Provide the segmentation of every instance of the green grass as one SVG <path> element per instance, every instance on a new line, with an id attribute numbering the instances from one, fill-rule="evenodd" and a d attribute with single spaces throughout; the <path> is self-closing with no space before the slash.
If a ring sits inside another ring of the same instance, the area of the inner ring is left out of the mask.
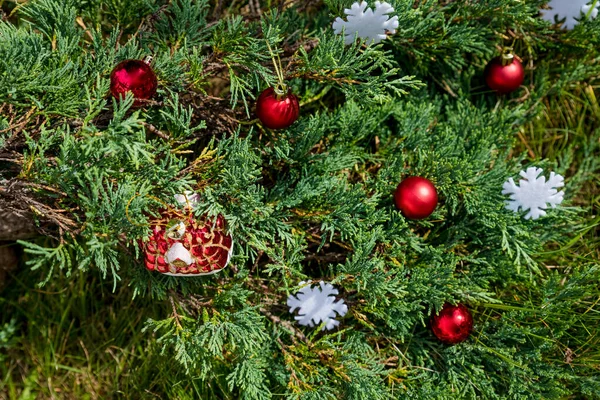
<path id="1" fill-rule="evenodd" d="M 162 316 L 169 312 L 167 304 L 153 304 L 149 300 L 132 299 L 132 293 L 126 288 L 121 288 L 115 293 L 110 293 L 111 285 L 87 274 L 79 274 L 73 279 L 60 278 L 54 279 L 40 291 L 35 284 L 42 277 L 23 270 L 13 278 L 0 299 L 2 310 L 2 323 L 16 320 L 17 332 L 14 344 L 2 355 L 5 359 L 0 368 L 2 379 L 0 386 L 0 396 L 12 399 L 61 398 L 94 399 L 112 397 L 125 393 L 132 398 L 152 398 L 154 389 L 170 398 L 178 391 L 175 380 L 179 372 L 166 358 L 148 356 L 157 352 L 151 334 L 141 332 L 144 321 L 151 316 Z"/>
<path id="2" fill-rule="evenodd" d="M 531 161 L 547 159 L 566 169 L 567 183 L 578 190 L 568 193 L 566 198 L 570 205 L 578 205 L 585 210 L 578 225 L 573 226 L 573 236 L 568 242 L 551 246 L 543 253 L 536 255 L 536 259 L 545 266 L 544 280 L 559 279 L 561 286 L 577 275 L 599 267 L 600 253 L 600 157 L 600 107 L 597 97 L 600 93 L 600 86 L 585 85 L 551 98 L 545 99 L 543 108 L 538 118 L 523 128 L 521 134 L 523 150 L 527 150 Z M 600 285 L 596 285 L 584 295 L 573 293 L 573 305 L 570 311 L 576 321 L 566 336 L 569 340 L 554 344 L 555 353 L 546 355 L 546 362 L 559 364 L 564 363 L 576 368 L 583 367 L 597 376 L 600 372 L 600 291 Z M 510 304 L 510 297 L 521 296 L 527 305 L 536 292 L 529 287 L 525 292 L 508 292 L 504 304 Z M 548 299 L 540 299 L 530 305 L 536 307 L 545 306 Z M 552 325 L 552 316 L 547 319 L 540 319 L 539 323 Z M 554 318 L 569 318 L 558 315 Z"/>

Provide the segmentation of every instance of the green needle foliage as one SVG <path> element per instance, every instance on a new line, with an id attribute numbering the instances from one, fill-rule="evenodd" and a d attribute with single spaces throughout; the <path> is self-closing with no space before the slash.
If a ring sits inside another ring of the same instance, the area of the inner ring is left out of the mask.
<path id="1" fill-rule="evenodd" d="M 0 0 L 0 209 L 27 213 L 36 223 L 41 237 L 20 243 L 24 251 L 20 268 L 0 295 L 0 398 L 31 398 L 420 399 L 533 399 L 600 398 L 600 274 L 597 206 L 600 163 L 600 107 L 596 96 L 600 73 L 600 18 L 584 21 L 568 32 L 539 18 L 542 0 L 436 1 L 389 0 L 399 20 L 398 32 L 378 45 L 345 44 L 330 25 L 353 0 L 296 1 L 122 0 Z M 216 275 L 192 278 L 169 277 L 145 270 L 139 244 L 148 235 L 150 219 L 187 189 L 200 193 L 197 216 L 223 214 L 235 243 L 230 266 Z M 565 203 L 534 222 L 506 209 L 501 185 L 530 165 L 566 176 Z M 286 306 L 286 298 L 308 280 L 332 282 L 350 309 L 333 332 L 298 326 Z M 281 60 L 283 77 L 301 103 L 301 118 L 287 130 L 271 131 L 254 118 L 254 102 L 262 90 L 278 82 L 270 50 Z M 110 72 L 120 60 L 150 56 L 159 81 L 158 95 L 138 109 L 132 96 L 117 100 L 109 96 Z M 401 180 L 408 175 L 424 176 L 434 182 L 441 200 L 435 212 L 425 220 L 408 220 L 395 208 L 392 193 Z M 467 304 L 474 314 L 474 332 L 466 342 L 448 347 L 432 336 L 427 321 L 446 302 Z M 483 67 L 506 46 L 512 46 L 527 70 L 524 85 L 512 95 L 498 96 L 484 86 Z"/>

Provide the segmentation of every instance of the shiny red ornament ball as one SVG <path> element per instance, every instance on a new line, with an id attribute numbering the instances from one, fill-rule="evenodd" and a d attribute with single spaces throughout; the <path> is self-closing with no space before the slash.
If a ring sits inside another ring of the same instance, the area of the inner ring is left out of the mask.
<path id="1" fill-rule="evenodd" d="M 524 70 L 520 61 L 514 57 L 510 59 L 505 59 L 504 56 L 499 56 L 491 60 L 488 64 L 484 73 L 486 82 L 489 88 L 500 94 L 508 94 L 518 89 L 524 80 Z"/>
<path id="2" fill-rule="evenodd" d="M 226 233 L 224 218 L 220 215 L 213 221 L 206 217 L 198 218 L 194 217 L 192 213 L 183 213 L 179 211 L 164 211 L 159 218 L 151 222 L 151 231 L 148 242 L 140 242 L 144 255 L 144 261 L 147 269 L 168 275 L 179 276 L 193 276 L 213 274 L 221 270 L 227 266 L 231 256 L 233 245 L 232 237 Z"/>
<path id="3" fill-rule="evenodd" d="M 437 206 L 438 198 L 436 189 L 432 182 L 425 178 L 413 176 L 405 179 L 399 184 L 394 194 L 394 198 L 396 206 L 403 214 L 406 218 L 413 219 L 422 219 L 431 215 Z"/>
<path id="4" fill-rule="evenodd" d="M 438 315 L 433 315 L 430 322 L 433 333 L 440 341 L 449 344 L 454 344 L 462 342 L 468 338 L 472 331 L 473 325 L 473 318 L 468 308 L 461 304 L 455 306 L 446 302 Z"/>
<path id="5" fill-rule="evenodd" d="M 292 125 L 299 117 L 300 108 L 298 98 L 292 94 L 290 90 L 277 91 L 272 87 L 263 91 L 258 98 L 256 104 L 256 113 L 263 125 L 271 129 L 283 129 Z"/>
<path id="6" fill-rule="evenodd" d="M 156 75 L 150 66 L 145 62 L 141 60 L 126 60 L 119 63 L 113 70 L 110 77 L 110 90 L 113 96 L 118 99 L 125 96 L 128 91 L 132 92 L 135 99 L 133 106 L 136 107 L 142 106 L 144 102 L 139 100 L 150 100 L 156 93 L 158 84 Z"/>

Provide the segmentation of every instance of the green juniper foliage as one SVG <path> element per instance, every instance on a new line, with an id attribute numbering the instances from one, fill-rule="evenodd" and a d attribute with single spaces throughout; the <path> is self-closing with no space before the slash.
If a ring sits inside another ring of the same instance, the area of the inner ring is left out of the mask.
<path id="1" fill-rule="evenodd" d="M 578 242 L 599 227 L 589 208 L 599 170 L 600 107 L 594 95 L 600 74 L 600 18 L 583 22 L 566 32 L 538 17 L 544 1 L 494 0 L 477 1 L 389 0 L 399 20 L 398 32 L 378 45 L 348 44 L 330 26 L 353 0 L 296 1 L 122 0 L 0 0 L 0 208 L 31 213 L 42 235 L 38 239 L 20 242 L 24 249 L 22 271 L 0 299 L 0 356 L 4 390 L 12 398 L 80 397 L 75 386 L 65 386 L 59 395 L 32 383 L 48 381 L 62 366 L 73 374 L 90 355 L 52 364 L 54 368 L 23 372 L 29 356 L 23 344 L 39 335 L 64 350 L 54 334 L 88 345 L 104 331 L 120 344 L 123 337 L 85 310 L 92 294 L 107 301 L 90 309 L 112 322 L 118 312 L 133 320 L 114 327 L 146 343 L 128 350 L 144 359 L 130 358 L 132 374 L 148 374 L 141 389 L 130 384 L 97 385 L 90 398 L 147 398 L 438 399 L 526 399 L 600 398 L 598 251 Z M 224 215 L 235 243 L 231 264 L 217 275 L 192 278 L 169 277 L 145 270 L 138 242 L 149 234 L 149 220 L 186 189 L 201 193 L 196 215 Z M 566 176 L 565 203 L 534 221 L 506 209 L 501 184 L 531 164 Z M 350 309 L 337 329 L 324 331 L 298 326 L 284 303 L 306 280 L 333 282 Z M 254 116 L 253 105 L 258 93 L 277 82 L 269 48 L 281 59 L 286 82 L 301 101 L 301 117 L 290 129 L 266 130 Z M 120 60 L 150 56 L 159 81 L 158 95 L 141 108 L 132 108 L 133 96 L 118 101 L 108 95 L 110 71 Z M 441 199 L 431 218 L 408 221 L 394 206 L 392 192 L 408 174 L 433 180 Z M 524 86 L 513 95 L 498 96 L 485 88 L 484 65 L 505 46 L 512 46 L 527 68 Z M 428 329 L 428 319 L 446 302 L 467 304 L 474 314 L 475 330 L 466 342 L 452 346 L 441 344 Z M 84 297 L 58 301 L 60 321 L 76 330 L 54 331 L 54 322 L 26 324 L 32 316 L 18 303 L 56 292 Z M 91 359 L 111 352 L 117 364 L 112 338 L 97 343 Z M 99 326 L 88 338 L 82 333 L 88 320 Z M 561 135 L 554 147 L 548 146 L 548 135 Z M 26 276 L 35 276 L 41 288 L 29 285 Z"/>

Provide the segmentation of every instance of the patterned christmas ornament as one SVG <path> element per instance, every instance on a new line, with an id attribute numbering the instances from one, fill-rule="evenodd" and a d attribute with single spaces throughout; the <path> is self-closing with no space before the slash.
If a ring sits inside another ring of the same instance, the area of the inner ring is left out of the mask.
<path id="1" fill-rule="evenodd" d="M 339 325 L 339 321 L 335 320 L 336 314 L 342 317 L 347 313 L 348 309 L 342 298 L 335 303 L 335 296 L 339 292 L 333 285 L 320 281 L 318 287 L 314 288 L 309 284 L 301 289 L 294 295 L 290 295 L 287 300 L 287 304 L 290 308 L 290 313 L 294 313 L 297 308 L 299 315 L 294 318 L 300 325 L 312 327 L 325 323 L 321 330 L 330 330 Z"/>
<path id="2" fill-rule="evenodd" d="M 525 171 L 521 171 L 520 174 L 524 179 L 519 180 L 519 186 L 517 186 L 511 177 L 503 184 L 502 194 L 510 194 L 510 199 L 507 203 L 506 208 L 515 212 L 518 212 L 520 208 L 524 211 L 530 211 L 523 217 L 526 219 L 537 219 L 541 216 L 546 216 L 547 202 L 553 209 L 563 201 L 564 192 L 558 192 L 556 188 L 564 187 L 564 178 L 560 175 L 551 172 L 550 177 L 547 182 L 545 176 L 537 177 L 544 171 L 540 168 L 530 167 Z"/>
<path id="3" fill-rule="evenodd" d="M 471 313 L 464 305 L 460 304 L 455 306 L 446 302 L 438 315 L 432 315 L 430 323 L 434 335 L 441 341 L 448 344 L 454 344 L 462 342 L 468 338 L 471 333 L 473 326 L 473 321 Z"/>
<path id="4" fill-rule="evenodd" d="M 152 221 L 151 226 L 152 230 L 147 242 L 141 242 L 141 246 L 144 252 L 146 269 L 173 276 L 195 276 L 213 274 L 226 267 L 231 257 L 233 246 L 232 237 L 226 233 L 225 219 L 220 214 L 214 221 L 206 217 L 195 218 L 190 207 L 186 207 L 184 212 L 176 210 L 162 212 L 161 217 Z M 186 195 L 183 197 L 189 202 Z"/>
<path id="5" fill-rule="evenodd" d="M 542 18 L 552 23 L 558 22 L 564 19 L 563 27 L 570 30 L 588 15 L 591 20 L 597 17 L 600 5 L 600 2 L 592 0 L 552 0 L 548 2 L 549 10 L 541 10 Z"/>
<path id="6" fill-rule="evenodd" d="M 147 62 L 140 60 L 125 60 L 118 64 L 113 70 L 110 77 L 110 90 L 113 96 L 118 99 L 125 96 L 128 91 L 132 92 L 135 99 L 133 106 L 138 107 L 144 104 L 143 100 L 150 100 L 156 93 L 158 84 L 156 75 Z"/>
<path id="7" fill-rule="evenodd" d="M 345 37 L 345 44 L 352 44 L 355 40 L 355 35 L 369 43 L 378 43 L 382 40 L 387 38 L 387 34 L 394 34 L 399 25 L 397 16 L 389 18 L 388 14 L 392 13 L 394 9 L 391 5 L 386 2 L 382 3 L 378 1 L 375 2 L 375 10 L 368 8 L 365 1 L 353 3 L 350 9 L 345 9 L 344 12 L 347 16 L 347 22 L 337 16 L 332 26 L 336 34 L 344 33 Z"/>
<path id="8" fill-rule="evenodd" d="M 425 178 L 413 176 L 405 179 L 399 184 L 394 194 L 394 198 L 396 206 L 403 214 L 406 218 L 413 219 L 422 219 L 426 218 L 432 214 L 436 207 L 438 202 L 438 198 L 436 189 L 432 182 Z"/>

